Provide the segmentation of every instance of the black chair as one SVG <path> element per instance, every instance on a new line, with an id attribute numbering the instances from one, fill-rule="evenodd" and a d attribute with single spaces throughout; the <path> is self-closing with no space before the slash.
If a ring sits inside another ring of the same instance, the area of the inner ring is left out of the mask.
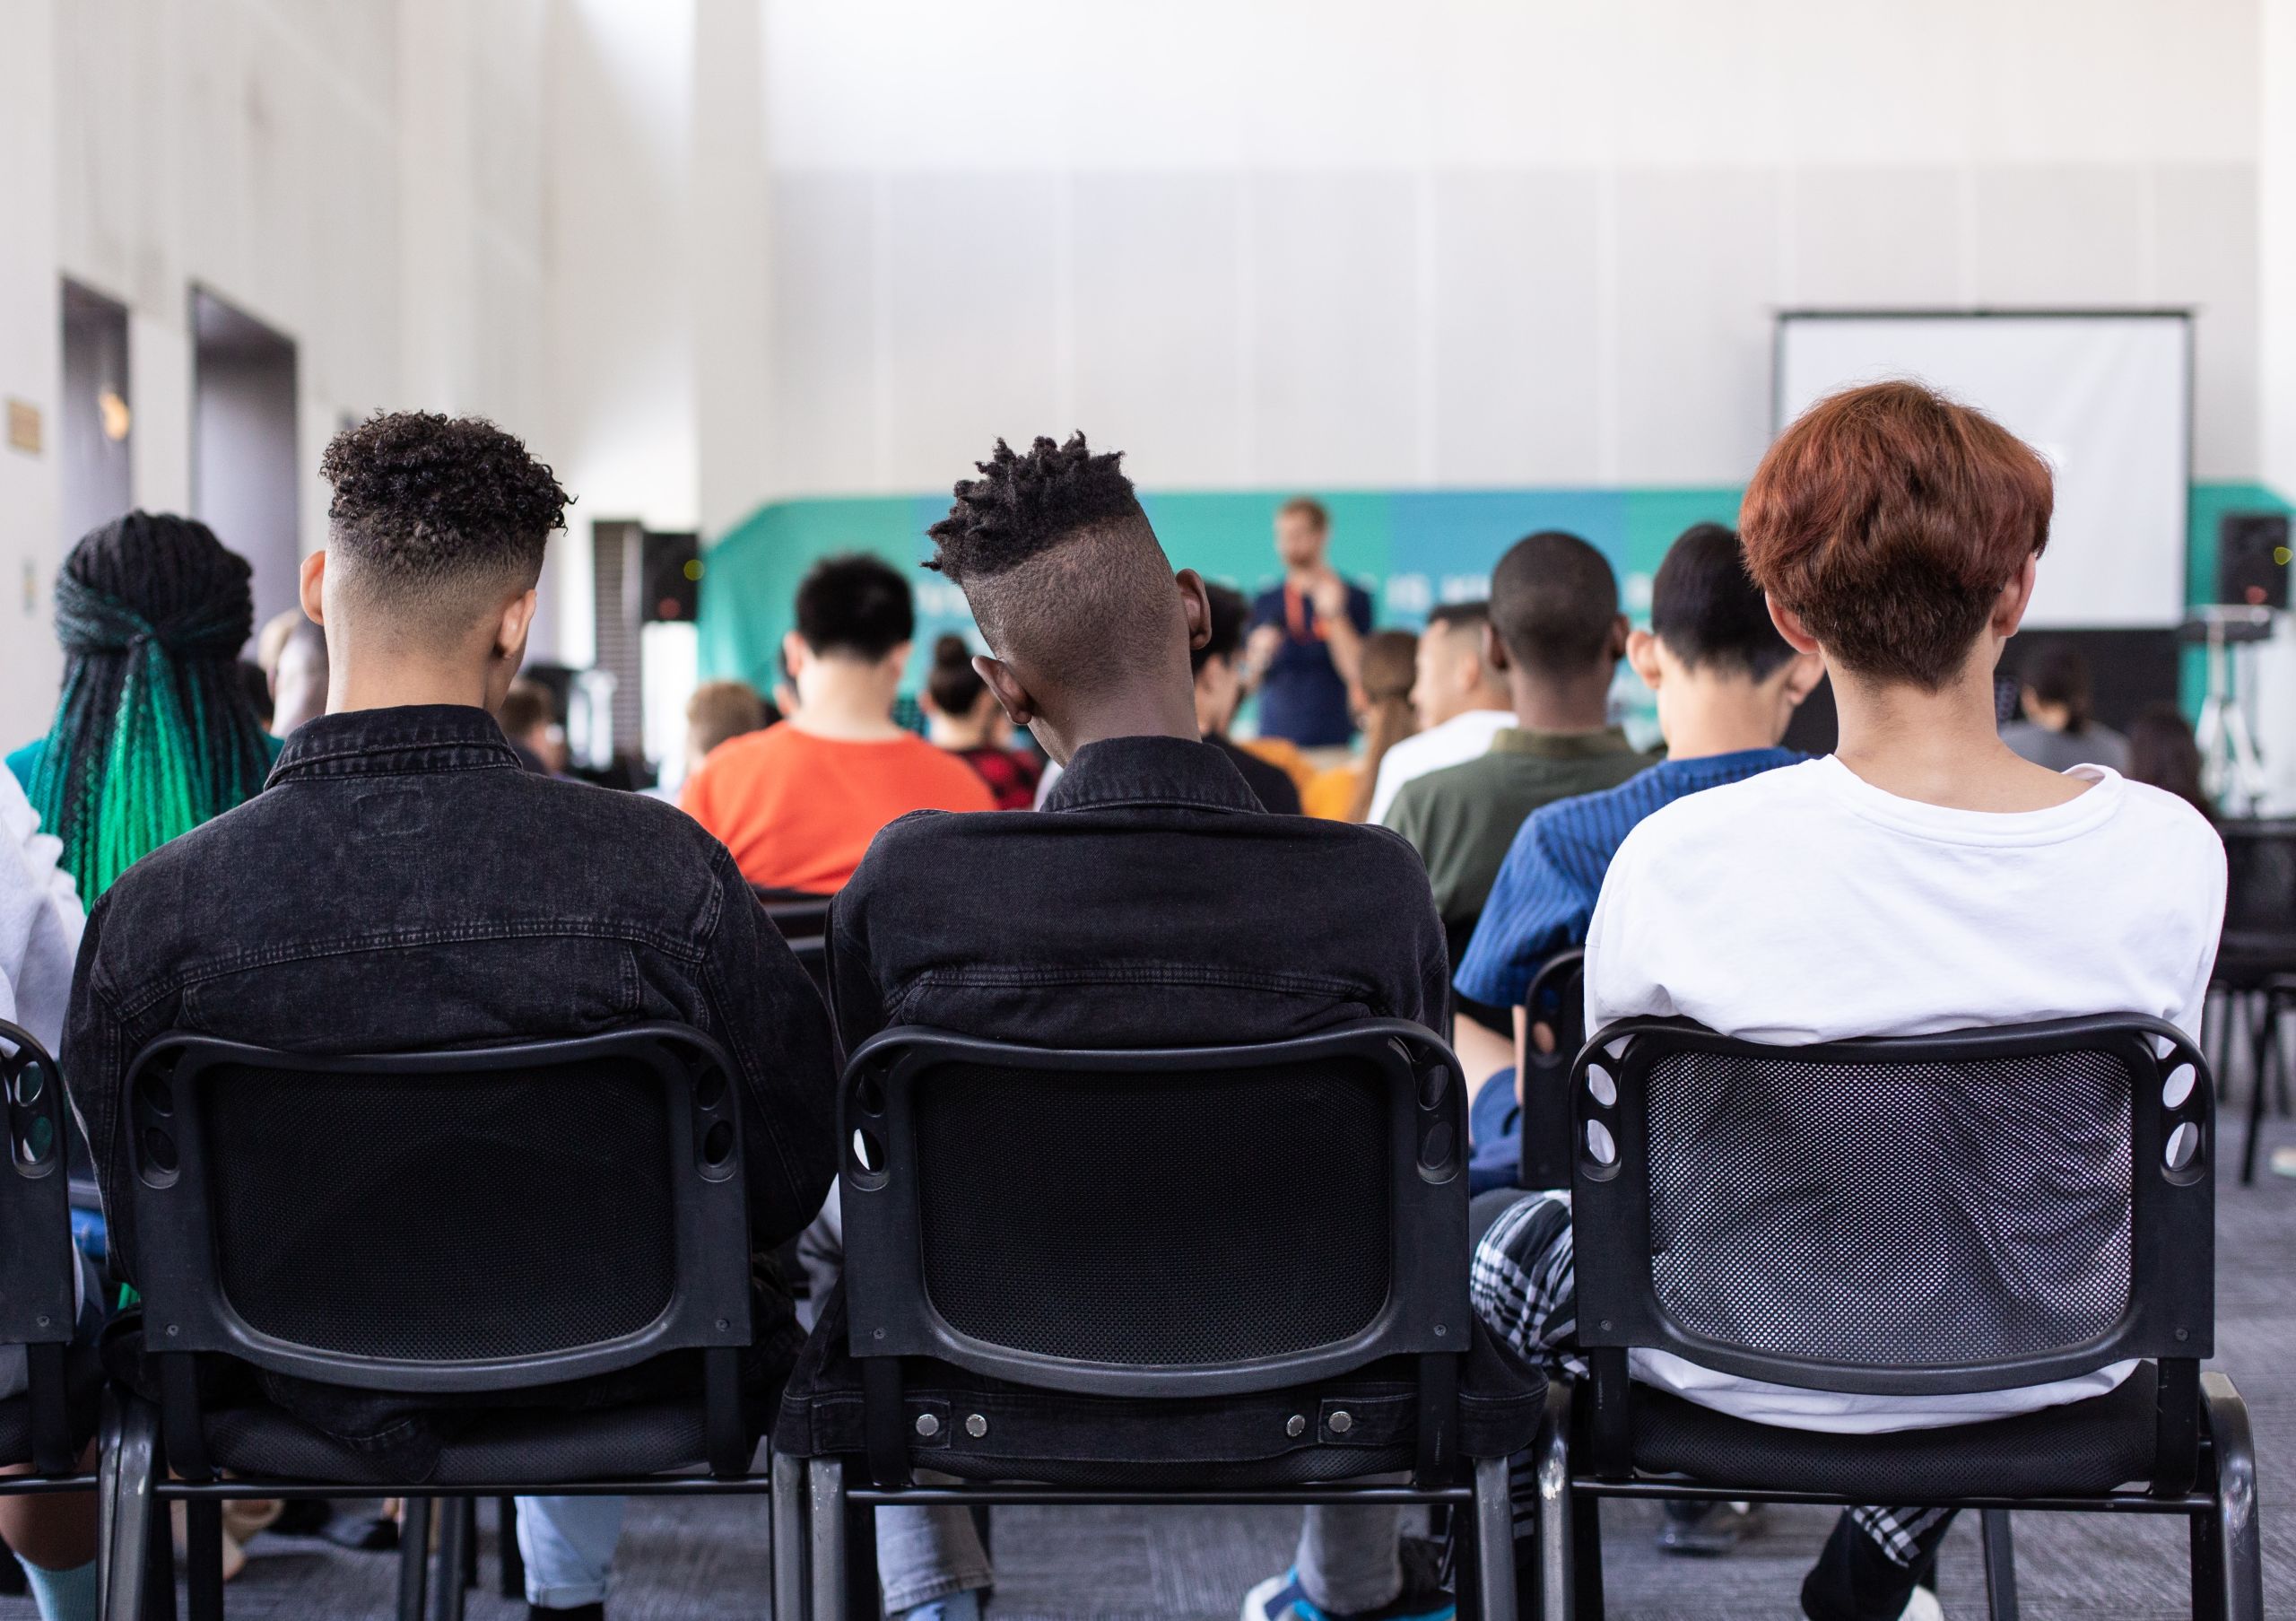
<path id="1" fill-rule="evenodd" d="M 1569 1077 L 1573 1057 L 1583 1043 L 1585 1017 L 1584 949 L 1574 947 L 1548 957 L 1528 983 L 1524 1004 L 1528 1020 L 1544 1024 L 1555 1038 L 1550 1053 L 1531 1052 L 1519 1082 L 1522 1099 L 1519 1186 L 1530 1190 L 1569 1188 L 1572 1159 Z"/>
<path id="2" fill-rule="evenodd" d="M 825 1621 L 847 1611 L 849 1504 L 1417 1503 L 1449 1505 L 1474 1556 L 1484 1613 L 1499 1621 L 1514 1614 L 1507 1460 L 1535 1433 L 1544 1381 L 1480 1331 L 1468 1307 L 1465 1088 L 1450 1050 L 1420 1025 L 1378 1020 L 1263 1047 L 1066 1052 L 1013 1047 L 918 1028 L 883 1033 L 852 1056 L 840 1094 L 845 1273 L 785 1394 L 776 1453 L 811 1460 L 811 1604 Z M 919 1466 L 962 1479 L 960 1486 L 913 1486 Z M 874 1486 L 847 1486 L 847 1461 L 865 1461 Z M 1360 1483 L 1409 1471 L 1409 1486 Z"/>
<path id="3" fill-rule="evenodd" d="M 736 1069 L 712 1041 L 677 1024 L 650 1024 L 590 1037 L 455 1050 L 342 1057 L 283 1052 L 186 1035 L 163 1035 L 136 1056 L 125 1091 L 134 1160 L 144 1368 L 154 1373 L 158 1403 L 130 1399 L 120 1425 L 106 1583 L 109 1621 L 173 1609 L 169 1529 L 154 1502 L 187 1501 L 191 1617 L 221 1617 L 220 1511 L 225 1498 L 404 1496 L 402 1617 L 423 1616 L 430 1499 L 448 1500 L 438 1559 L 439 1614 L 460 1616 L 470 1499 L 534 1493 L 687 1495 L 762 1490 L 747 1471 L 760 1425 L 745 1409 L 741 1362 L 750 1338 L 749 1252 Z M 378 1456 L 344 1446 L 259 1398 L 226 1403 L 202 1393 L 202 1363 L 474 1408 L 418 1479 Z M 675 1351 L 696 1356 L 700 1385 L 583 1408 L 528 1391 L 619 1372 Z M 796 1525 L 794 1490 L 775 1509 Z"/>
<path id="4" fill-rule="evenodd" d="M 1578 1338 L 1592 1370 L 1590 1402 L 1557 1385 L 1541 1451 L 1541 1579 L 1551 1618 L 1601 1615 L 1599 1516 L 1573 1503 L 1606 1495 L 1963 1507 L 1981 1510 L 1994 1616 L 2015 1614 L 2009 1512 L 2022 1509 L 2161 1512 L 2189 1517 L 2196 1615 L 2250 1621 L 2263 1613 L 2255 1472 L 2247 1410 L 2229 1379 L 2199 1365 L 2213 1352 L 2214 1100 L 2205 1059 L 2172 1025 L 2138 1015 L 2109 1015 L 1987 1030 L 1778 1049 L 1725 1038 L 1683 1020 L 1629 1020 L 1605 1028 L 1573 1066 Z M 1868 1435 L 1812 1434 L 1733 1418 L 1628 1381 L 1629 1352 L 1663 1350 L 1727 1373 L 1818 1390 L 1914 1396 L 1983 1392 L 2044 1383 L 2137 1358 L 2137 1371 L 2109 1395 L 1974 1425 Z"/>
<path id="5" fill-rule="evenodd" d="M 2224 1017 L 2217 1022 L 2212 1042 L 2220 1078 L 2228 1074 L 2233 1042 L 2241 1034 L 2248 1038 L 2251 1078 L 2239 1178 L 2244 1185 L 2254 1181 L 2257 1141 L 2270 1084 L 2277 1083 L 2280 1110 L 2288 1111 L 2289 1066 L 2281 1038 L 2282 1015 L 2296 1007 L 2296 820 L 2231 820 L 2219 824 L 2228 857 L 2228 884 L 2224 928 L 2212 981 L 2222 997 Z"/>
<path id="6" fill-rule="evenodd" d="M 759 897 L 770 918 L 819 990 L 827 995 L 826 942 L 829 915 L 833 897 L 753 885 L 752 888 Z"/>
<path id="7" fill-rule="evenodd" d="M 7 1134 L 4 1170 L 0 1170 L 0 1346 L 21 1347 L 26 1364 L 26 1390 L 0 1402 L 0 1465 L 31 1468 L 30 1473 L 0 1477 L 0 1495 L 98 1490 L 100 1478 L 79 1469 L 79 1460 L 96 1431 L 102 1375 L 91 1347 L 74 1347 L 75 1281 L 67 1190 L 66 1159 L 70 1126 L 59 1068 L 35 1036 L 12 1023 L 0 1021 L 0 1098 L 4 1098 Z"/>

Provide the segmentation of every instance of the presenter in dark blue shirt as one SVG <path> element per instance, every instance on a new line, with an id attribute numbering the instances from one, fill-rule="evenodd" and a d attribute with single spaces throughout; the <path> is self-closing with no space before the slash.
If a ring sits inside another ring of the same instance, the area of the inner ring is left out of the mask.
<path id="1" fill-rule="evenodd" d="M 1306 496 L 1287 500 L 1275 517 L 1275 545 L 1285 572 L 1282 582 L 1254 602 L 1248 656 L 1259 684 L 1258 728 L 1261 736 L 1283 738 L 1303 748 L 1344 746 L 1354 731 L 1348 691 L 1355 678 L 1364 635 L 1371 629 L 1373 607 L 1369 593 L 1343 579 L 1326 561 L 1330 518 L 1322 504 Z"/>

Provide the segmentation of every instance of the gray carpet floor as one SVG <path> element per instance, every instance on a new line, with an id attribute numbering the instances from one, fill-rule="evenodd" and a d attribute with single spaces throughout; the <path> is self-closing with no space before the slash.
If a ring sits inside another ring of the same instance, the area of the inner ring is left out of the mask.
<path id="1" fill-rule="evenodd" d="M 999 1584 L 991 1613 L 996 1621 L 1065 1621 L 1081 1617 L 1136 1621 L 1225 1621 L 1250 1585 L 1287 1564 L 1298 1516 L 1291 1510 L 1002 1510 L 996 1518 Z M 2254 1413 L 2259 1457 L 2268 1613 L 2296 1608 L 2296 1182 L 2266 1172 L 2250 1190 L 2227 1179 L 2220 1197 L 2217 1364 L 2232 1375 Z M 1609 1609 L 1624 1621 L 1719 1621 L 1723 1617 L 1797 1617 L 1797 1583 L 1831 1523 L 1823 1510 L 1773 1509 L 1761 1534 L 1725 1560 L 1692 1561 L 1663 1557 L 1653 1549 L 1654 1507 L 1614 1503 L 1604 1509 Z M 2183 1521 L 2146 1517 L 2028 1514 L 2016 1519 L 2022 1600 L 2029 1621 L 2144 1621 L 2189 1615 Z M 768 1612 L 767 1508 L 762 1499 L 631 1506 L 608 1614 L 619 1621 L 761 1617 Z M 247 1571 L 227 1590 L 232 1617 L 382 1621 L 394 1614 L 395 1558 L 343 1553 L 322 1542 L 264 1536 L 254 1541 Z M 1949 1616 L 1973 1618 L 1985 1610 L 1974 1523 L 1956 1526 L 1942 1559 L 1942 1597 Z M 495 1597 L 491 1508 L 482 1511 L 483 1589 L 470 1597 L 471 1621 L 517 1621 L 524 1607 Z M 0 1600 L 0 1621 L 24 1621 L 35 1612 L 24 1600 Z M 2296 1130 L 2275 1121 L 2267 1143 L 2296 1143 Z"/>

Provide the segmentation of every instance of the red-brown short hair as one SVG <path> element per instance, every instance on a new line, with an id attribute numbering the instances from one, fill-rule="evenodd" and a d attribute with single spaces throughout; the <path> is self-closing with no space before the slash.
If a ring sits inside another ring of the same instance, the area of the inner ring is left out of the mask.
<path id="1" fill-rule="evenodd" d="M 2053 501 L 2053 475 L 2040 455 L 1979 410 L 1960 405 L 1916 382 L 1891 381 L 1849 389 L 1818 402 L 1785 431 L 1763 458 L 1744 498 L 1740 526 L 1749 571 L 1767 594 L 1796 614 L 1836 664 L 1855 675 L 1937 691 L 1960 670 L 2002 589 L 2046 544 Z"/>

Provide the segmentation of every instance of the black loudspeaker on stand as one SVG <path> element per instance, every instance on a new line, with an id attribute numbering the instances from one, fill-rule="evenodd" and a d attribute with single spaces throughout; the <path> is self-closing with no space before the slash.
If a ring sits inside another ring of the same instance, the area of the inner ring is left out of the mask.
<path id="1" fill-rule="evenodd" d="M 2226 605 L 2280 609 L 2287 608 L 2291 557 L 2291 520 L 2285 513 L 2227 513 L 2220 520 L 2217 602 Z"/>

